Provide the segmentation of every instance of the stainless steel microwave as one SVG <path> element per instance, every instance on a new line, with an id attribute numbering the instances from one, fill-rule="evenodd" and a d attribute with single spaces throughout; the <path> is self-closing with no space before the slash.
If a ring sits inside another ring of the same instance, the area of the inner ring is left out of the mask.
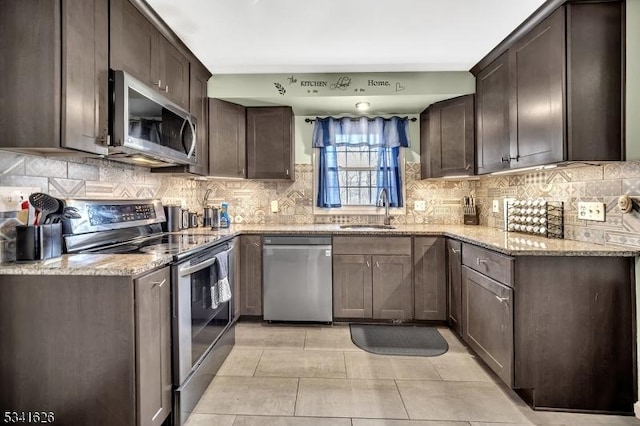
<path id="1" fill-rule="evenodd" d="M 111 98 L 109 156 L 115 160 L 128 162 L 148 167 L 164 167 L 179 164 L 196 164 L 197 123 L 194 117 L 186 111 L 166 98 L 155 89 L 150 87 L 123 71 L 112 71 L 110 77 Z"/>

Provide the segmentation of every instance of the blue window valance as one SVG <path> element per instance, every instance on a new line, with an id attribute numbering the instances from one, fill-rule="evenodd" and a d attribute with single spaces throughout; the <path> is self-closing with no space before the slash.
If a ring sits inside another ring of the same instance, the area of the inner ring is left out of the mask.
<path id="1" fill-rule="evenodd" d="M 329 146 L 349 145 L 354 146 L 366 146 L 392 148 L 409 146 L 408 125 L 408 118 L 395 117 L 387 118 L 376 117 L 372 118 L 363 117 L 357 118 L 346 117 L 342 118 L 326 117 L 328 118 L 317 118 L 312 139 L 314 148 L 323 148 Z"/>

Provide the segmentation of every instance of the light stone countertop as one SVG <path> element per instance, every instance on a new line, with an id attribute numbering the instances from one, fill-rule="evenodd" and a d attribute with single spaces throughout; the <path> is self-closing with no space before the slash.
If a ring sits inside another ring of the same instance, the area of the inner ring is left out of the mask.
<path id="1" fill-rule="evenodd" d="M 605 245 L 559 239 L 550 239 L 517 233 L 507 233 L 495 228 L 479 226 L 444 225 L 394 225 L 394 229 L 357 228 L 345 229 L 336 224 L 248 225 L 242 224 L 223 230 L 213 230 L 206 228 L 196 228 L 184 231 L 183 234 L 199 234 L 203 236 L 202 243 L 210 243 L 215 240 L 222 241 L 241 234 L 305 235 L 322 234 L 378 236 L 446 236 L 512 256 L 603 256 L 630 257 L 640 255 L 640 250 L 623 246 Z M 136 276 L 169 263 L 172 259 L 172 255 L 136 254 L 74 254 L 38 262 L 28 263 L 10 263 L 0 264 L 0 275 L 91 275 Z"/>

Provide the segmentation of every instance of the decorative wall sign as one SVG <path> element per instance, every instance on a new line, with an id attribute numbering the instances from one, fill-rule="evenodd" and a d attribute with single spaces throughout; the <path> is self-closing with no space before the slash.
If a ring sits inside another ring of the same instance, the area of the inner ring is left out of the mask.
<path id="1" fill-rule="evenodd" d="M 330 89 L 333 90 L 337 89 L 345 91 L 350 86 L 351 82 L 351 78 L 347 76 L 343 76 L 338 79 L 336 83 L 331 84 Z"/>
<path id="2" fill-rule="evenodd" d="M 276 82 L 274 83 L 273 83 L 277 90 L 278 90 L 279 94 L 284 96 L 286 92 L 286 90 L 280 83 Z"/>

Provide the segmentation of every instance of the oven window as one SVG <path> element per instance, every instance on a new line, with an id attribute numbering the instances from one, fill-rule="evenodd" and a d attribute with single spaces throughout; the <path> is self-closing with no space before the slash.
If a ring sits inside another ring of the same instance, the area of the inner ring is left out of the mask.
<path id="1" fill-rule="evenodd" d="M 211 301 L 211 283 L 219 280 L 213 266 L 194 273 L 190 276 L 191 280 L 191 301 L 192 345 L 192 362 L 196 363 L 217 338 L 224 330 L 230 321 L 230 309 L 229 302 L 221 303 L 216 308 L 212 308 Z"/>

